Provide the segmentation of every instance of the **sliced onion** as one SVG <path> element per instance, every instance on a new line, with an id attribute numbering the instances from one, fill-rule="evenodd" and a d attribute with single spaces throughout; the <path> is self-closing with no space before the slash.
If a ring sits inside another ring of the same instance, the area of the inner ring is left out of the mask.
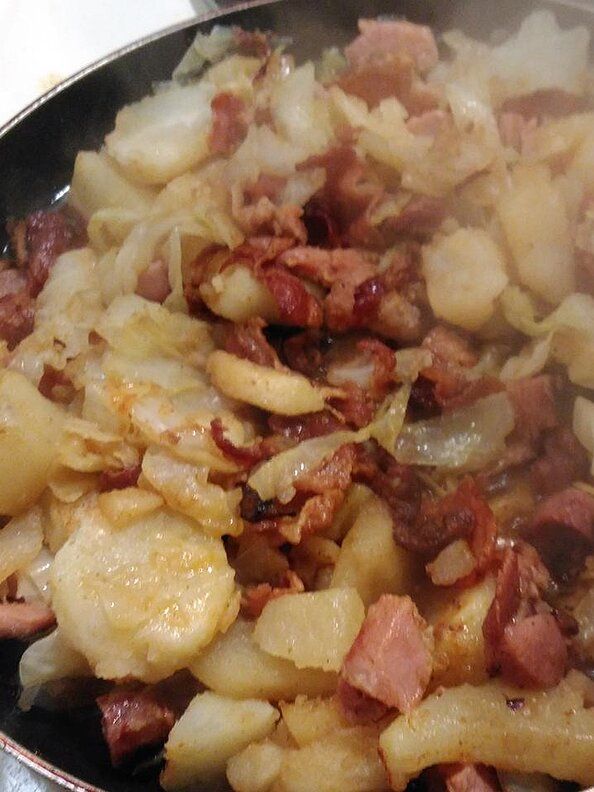
<path id="1" fill-rule="evenodd" d="M 394 455 L 399 463 L 441 467 L 451 469 L 470 471 L 478 470 L 497 459 L 505 447 L 505 438 L 513 430 L 515 422 L 514 410 L 506 393 L 497 393 L 478 400 L 469 406 L 448 414 L 414 423 L 404 427 L 396 443 Z"/>
<path id="2" fill-rule="evenodd" d="M 470 547 L 464 539 L 458 539 L 446 546 L 431 563 L 426 565 L 426 570 L 433 584 L 439 586 L 450 586 L 472 573 L 476 566 L 476 559 L 472 552 Z"/>

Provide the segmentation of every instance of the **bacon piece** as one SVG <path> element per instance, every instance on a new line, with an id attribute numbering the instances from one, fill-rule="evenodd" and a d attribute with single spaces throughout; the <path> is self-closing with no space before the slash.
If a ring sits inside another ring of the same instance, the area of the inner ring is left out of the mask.
<path id="1" fill-rule="evenodd" d="M 314 380 L 324 379 L 326 375 L 323 348 L 330 346 L 330 340 L 319 330 L 308 330 L 291 336 L 283 342 L 282 351 L 289 367 Z"/>
<path id="2" fill-rule="evenodd" d="M 233 34 L 235 45 L 239 54 L 246 56 L 259 58 L 263 60 L 268 58 L 272 52 L 272 44 L 273 34 L 268 31 L 248 31 L 238 26 L 233 26 Z"/>
<path id="3" fill-rule="evenodd" d="M 221 420 L 218 418 L 211 421 L 210 427 L 213 439 L 217 446 L 223 454 L 242 468 L 249 469 L 268 456 L 265 446 L 261 441 L 248 446 L 235 446 L 229 439 L 225 437 L 225 428 Z"/>
<path id="4" fill-rule="evenodd" d="M 160 746 L 165 742 L 177 718 L 181 715 L 196 692 L 198 686 L 192 678 L 177 675 L 156 685 L 140 687 L 118 687 L 96 700 L 101 713 L 101 722 L 103 735 L 109 750 L 112 765 L 117 768 L 134 756 L 139 749 Z"/>
<path id="5" fill-rule="evenodd" d="M 345 494 L 344 489 L 331 489 L 307 499 L 297 518 L 281 519 L 278 525 L 279 532 L 292 544 L 299 544 L 304 537 L 313 535 L 329 528 L 333 521 L 336 513 L 344 500 Z"/>
<path id="6" fill-rule="evenodd" d="M 43 602 L 22 602 L 14 602 L 0 603 L 0 639 L 14 639 L 25 640 L 37 634 L 54 626 L 56 622 L 54 612 Z"/>
<path id="7" fill-rule="evenodd" d="M 261 198 L 265 197 L 276 201 L 287 182 L 286 178 L 265 174 L 260 174 L 256 182 L 252 184 L 248 185 L 244 188 L 244 196 L 248 199 L 249 203 L 257 203 Z"/>
<path id="8" fill-rule="evenodd" d="M 271 293 L 278 307 L 280 321 L 285 324 L 301 327 L 321 327 L 323 319 L 321 304 L 306 288 L 300 279 L 280 266 L 272 266 L 263 270 L 260 277 Z"/>
<path id="9" fill-rule="evenodd" d="M 27 273 L 30 293 L 32 297 L 37 296 L 43 287 L 57 257 L 68 250 L 82 243 L 84 235 L 81 229 L 67 219 L 63 212 L 52 212 L 38 211 L 33 213 L 26 218 L 27 234 Z"/>
<path id="10" fill-rule="evenodd" d="M 344 490 L 349 486 L 355 461 L 355 452 L 353 444 L 348 444 L 339 448 L 330 458 L 314 469 L 297 477 L 294 483 L 296 491 L 321 494 L 329 490 L 336 489 Z"/>
<path id="11" fill-rule="evenodd" d="M 430 351 L 436 359 L 444 364 L 471 369 L 478 361 L 478 356 L 467 339 L 459 333 L 442 325 L 436 325 L 423 340 L 422 346 Z"/>
<path id="12" fill-rule="evenodd" d="M 384 196 L 385 190 L 381 182 L 358 156 L 352 146 L 345 144 L 335 147 L 323 154 L 311 157 L 298 168 L 304 170 L 314 167 L 323 167 L 326 172 L 326 181 L 323 188 L 312 200 L 309 206 L 310 211 L 314 209 L 332 218 L 335 223 L 341 241 L 351 244 L 367 245 L 369 241 L 374 241 L 368 222 L 363 224 L 363 233 L 361 233 L 360 218 L 367 218 Z M 381 243 L 375 234 L 375 244 Z M 354 235 L 350 229 L 355 229 Z"/>
<path id="13" fill-rule="evenodd" d="M 437 765 L 436 769 L 444 784 L 447 792 L 500 792 L 501 788 L 498 780 L 496 771 L 491 767 L 479 764 L 459 763 Z"/>
<path id="14" fill-rule="evenodd" d="M 536 492 L 546 495 L 565 488 L 586 476 L 589 469 L 589 463 L 588 454 L 569 427 L 560 426 L 545 434 L 543 454 L 530 467 L 530 481 Z"/>
<path id="15" fill-rule="evenodd" d="M 555 401 L 555 397 L 552 379 L 549 375 L 539 375 L 534 377 L 512 380 L 507 383 L 507 392 L 513 404 L 516 416 L 516 434 L 529 443 L 535 442 L 544 431 L 556 427 L 558 422 Z"/>
<path id="16" fill-rule="evenodd" d="M 391 708 L 396 708 L 404 713 L 410 712 L 422 699 L 432 673 L 432 643 L 430 634 L 412 599 L 406 596 L 383 595 L 369 609 L 360 631 L 344 661 L 340 675 L 348 684 Z"/>
<path id="17" fill-rule="evenodd" d="M 344 425 L 336 416 L 329 412 L 324 412 L 313 413 L 296 416 L 269 415 L 268 424 L 272 431 L 283 437 L 299 441 L 310 439 L 344 429 Z"/>
<path id="18" fill-rule="evenodd" d="M 307 239 L 307 231 L 301 219 L 303 212 L 302 208 L 296 205 L 288 204 L 278 206 L 267 197 L 262 197 L 255 204 L 241 205 L 235 205 L 232 210 L 233 215 L 247 236 L 268 234 L 278 237 L 289 237 L 304 245 Z"/>
<path id="19" fill-rule="evenodd" d="M 403 53 L 410 58 L 419 72 L 424 73 L 430 70 L 438 63 L 438 49 L 433 33 L 429 27 L 416 24 L 406 21 L 373 20 L 361 19 L 358 24 L 360 35 L 344 49 L 344 53 L 351 66 L 358 66 L 394 53 Z"/>
<path id="20" fill-rule="evenodd" d="M 556 88 L 537 90 L 529 94 L 507 99 L 500 108 L 502 113 L 516 113 L 527 119 L 536 119 L 540 120 L 544 117 L 559 117 L 586 110 L 586 101 L 584 97 Z"/>
<path id="21" fill-rule="evenodd" d="M 98 484 L 99 491 L 103 492 L 128 488 L 136 485 L 141 472 L 141 465 L 125 468 L 118 470 L 106 470 L 101 473 L 99 477 Z"/>
<path id="22" fill-rule="evenodd" d="M 557 621 L 551 613 L 538 613 L 508 624 L 505 628 L 499 648 L 498 659 L 502 676 L 506 679 L 522 687 L 531 687 L 546 688 L 556 686 L 564 676 L 567 663 L 567 647 Z"/>
<path id="23" fill-rule="evenodd" d="M 242 594 L 241 601 L 241 609 L 243 614 L 248 618 L 254 619 L 259 617 L 267 603 L 282 596 L 303 592 L 305 589 L 303 582 L 299 576 L 292 570 L 288 570 L 285 574 L 285 580 L 281 582 L 283 584 L 276 586 L 272 586 L 268 583 L 263 583 L 253 586 L 247 586 Z"/>
<path id="24" fill-rule="evenodd" d="M 351 310 L 351 302 L 349 293 L 342 293 L 334 296 L 333 305 L 331 310 L 328 299 L 326 305 L 326 311 L 334 313 L 333 324 L 345 323 L 345 316 L 350 309 L 355 327 L 369 326 L 374 318 L 378 315 L 381 302 L 386 290 L 382 277 L 373 277 L 358 285 L 354 291 Z M 335 317 L 340 316 L 340 321 Z"/>
<path id="25" fill-rule="evenodd" d="M 74 385 L 67 375 L 62 371 L 56 369 L 50 365 L 44 363 L 44 372 L 38 384 L 38 389 L 41 394 L 52 401 L 65 404 L 69 404 L 74 397 L 75 393 Z"/>
<path id="26" fill-rule="evenodd" d="M 375 414 L 377 403 L 362 387 L 351 381 L 347 381 L 341 384 L 341 389 L 344 395 L 339 399 L 332 399 L 330 402 L 334 409 L 338 411 L 346 423 L 354 426 L 357 428 L 361 428 L 369 424 Z"/>
<path id="27" fill-rule="evenodd" d="M 405 296 L 396 290 L 391 290 L 382 296 L 379 303 L 376 318 L 370 324 L 371 329 L 389 339 L 402 344 L 412 343 L 419 340 L 423 328 L 422 315 L 418 306 L 414 304 Z"/>
<path id="28" fill-rule="evenodd" d="M 572 574 L 580 568 L 586 555 L 591 551 L 594 544 L 594 497 L 583 491 L 573 488 L 569 488 L 552 495 L 539 504 L 525 533 L 527 540 L 536 547 L 548 568 L 558 577 L 565 577 Z"/>
<path id="29" fill-rule="evenodd" d="M 166 262 L 161 259 L 156 259 L 144 270 L 139 274 L 136 289 L 136 294 L 148 300 L 162 304 L 171 292 L 171 287 L 169 281 L 168 266 Z"/>
<path id="30" fill-rule="evenodd" d="M 370 392 L 374 399 L 380 400 L 385 397 L 393 381 L 393 377 L 395 369 L 396 359 L 394 351 L 389 347 L 378 339 L 371 338 L 367 339 L 363 339 L 357 343 L 357 349 L 369 355 L 373 364 L 373 371 Z"/>
<path id="31" fill-rule="evenodd" d="M 385 221 L 383 230 L 399 236 L 403 235 L 414 238 L 424 239 L 432 235 L 442 224 L 446 216 L 447 211 L 445 202 L 441 199 L 424 196 L 414 196 L 398 215 Z"/>
<path id="32" fill-rule="evenodd" d="M 241 358 L 247 359 L 257 364 L 270 367 L 277 368 L 281 365 L 276 352 L 265 336 L 263 330 L 266 326 L 265 322 L 259 317 L 253 317 L 243 324 L 231 324 L 227 329 L 224 345 L 226 351 Z"/>
<path id="33" fill-rule="evenodd" d="M 339 677 L 336 694 L 343 714 L 348 721 L 355 724 L 366 724 L 379 721 L 385 715 L 388 710 L 385 704 L 373 698 L 349 684 L 344 678 Z"/>
<path id="34" fill-rule="evenodd" d="M 230 92 L 225 91 L 217 94 L 211 101 L 212 117 L 212 125 L 209 140 L 209 147 L 212 154 L 217 155 L 229 155 L 243 140 L 247 132 L 249 122 L 246 111 L 246 105 L 242 98 Z"/>
<path id="35" fill-rule="evenodd" d="M 27 287 L 20 291 L 15 293 L 10 293 L 5 296 L 0 296 L 0 338 L 6 341 L 9 349 L 11 350 L 22 340 L 31 333 L 34 327 L 35 307 Z"/>
<path id="36" fill-rule="evenodd" d="M 325 286 L 331 286 L 338 280 L 359 284 L 376 274 L 377 263 L 378 259 L 376 255 L 365 251 L 354 249 L 341 249 L 329 250 L 313 247 L 303 246 L 293 248 L 279 256 L 278 262 L 296 271 L 297 274 L 310 279 Z"/>

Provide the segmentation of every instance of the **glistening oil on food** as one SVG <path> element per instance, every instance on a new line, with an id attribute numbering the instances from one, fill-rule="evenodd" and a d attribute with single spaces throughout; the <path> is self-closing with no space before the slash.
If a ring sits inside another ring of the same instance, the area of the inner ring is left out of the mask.
<path id="1" fill-rule="evenodd" d="M 219 27 L 198 37 L 169 82 L 119 113 L 100 151 L 78 153 L 67 206 L 10 221 L 11 249 L 1 269 L 0 458 L 0 636 L 29 642 L 20 664 L 21 707 L 60 707 L 91 694 L 112 763 L 124 773 L 164 746 L 161 785 L 168 792 L 228 784 L 236 792 L 378 792 L 391 789 L 503 792 L 573 789 L 594 784 L 594 298 L 594 98 L 587 29 L 561 29 L 552 13 L 540 10 L 489 44 L 452 30 L 437 40 L 430 29 L 398 19 L 362 20 L 349 45 L 320 52 L 317 62 L 298 63 L 288 41 L 265 32 Z"/>

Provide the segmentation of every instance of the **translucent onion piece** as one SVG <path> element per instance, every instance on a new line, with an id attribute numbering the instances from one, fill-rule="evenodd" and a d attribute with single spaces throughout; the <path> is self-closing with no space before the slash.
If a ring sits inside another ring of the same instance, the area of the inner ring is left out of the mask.
<path id="1" fill-rule="evenodd" d="M 496 459 L 505 447 L 505 438 L 513 430 L 515 421 L 513 407 L 505 393 L 497 393 L 479 400 L 469 406 L 448 414 L 414 423 L 404 427 L 396 443 L 394 456 L 400 463 L 432 466 L 469 471 L 478 470 Z"/>

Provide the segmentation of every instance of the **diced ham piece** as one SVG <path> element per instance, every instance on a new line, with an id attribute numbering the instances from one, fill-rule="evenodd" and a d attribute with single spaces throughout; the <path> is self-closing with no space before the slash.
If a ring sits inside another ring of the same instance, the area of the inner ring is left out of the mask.
<path id="1" fill-rule="evenodd" d="M 382 21 L 361 19 L 358 23 L 360 34 L 354 41 L 345 48 L 344 52 L 350 64 L 355 67 L 391 54 L 404 54 L 410 58 L 419 72 L 424 73 L 430 70 L 438 63 L 438 49 L 433 33 L 429 27 L 405 21 Z"/>
<path id="2" fill-rule="evenodd" d="M 447 792 L 500 792 L 501 788 L 495 770 L 490 767 L 483 765 L 460 763 L 438 765 L 437 772 L 444 784 Z"/>
<path id="3" fill-rule="evenodd" d="M 564 676 L 567 663 L 567 649 L 563 635 L 557 621 L 551 613 L 538 613 L 509 624 L 505 627 L 499 649 L 499 664 L 502 677 L 522 687 L 550 688 L 558 684 Z"/>
<path id="4" fill-rule="evenodd" d="M 42 631 L 49 629 L 55 625 L 55 617 L 53 611 L 43 602 L 8 602 L 0 604 L 0 639 L 18 639 L 23 640 L 31 637 Z"/>
<path id="5" fill-rule="evenodd" d="M 211 103 L 212 115 L 212 126 L 209 140 L 210 152 L 216 155 L 229 155 L 242 141 L 246 135 L 249 122 L 246 111 L 246 105 L 242 98 L 229 92 L 221 92 L 214 97 Z"/>
<path id="6" fill-rule="evenodd" d="M 528 541 L 536 547 L 548 568 L 558 577 L 564 577 L 573 573 L 579 569 L 586 555 L 591 552 L 594 545 L 594 496 L 575 488 L 569 488 L 550 496 L 540 503 L 525 534 Z"/>
<path id="7" fill-rule="evenodd" d="M 159 303 L 163 303 L 171 291 L 167 263 L 161 259 L 156 259 L 144 270 L 139 274 L 136 289 L 136 294 L 148 300 Z"/>
<path id="8" fill-rule="evenodd" d="M 378 601 L 370 607 L 364 622 L 343 664 L 341 676 L 348 684 L 389 707 L 405 713 L 410 712 L 422 699 L 432 673 L 432 640 L 426 624 L 418 612 L 412 599 L 406 596 L 382 595 Z"/>
<path id="9" fill-rule="evenodd" d="M 369 696 L 351 685 L 342 678 L 339 678 L 337 688 L 337 697 L 343 713 L 348 721 L 355 724 L 365 724 L 375 722 L 381 719 L 387 713 L 387 708 L 385 704 Z"/>

